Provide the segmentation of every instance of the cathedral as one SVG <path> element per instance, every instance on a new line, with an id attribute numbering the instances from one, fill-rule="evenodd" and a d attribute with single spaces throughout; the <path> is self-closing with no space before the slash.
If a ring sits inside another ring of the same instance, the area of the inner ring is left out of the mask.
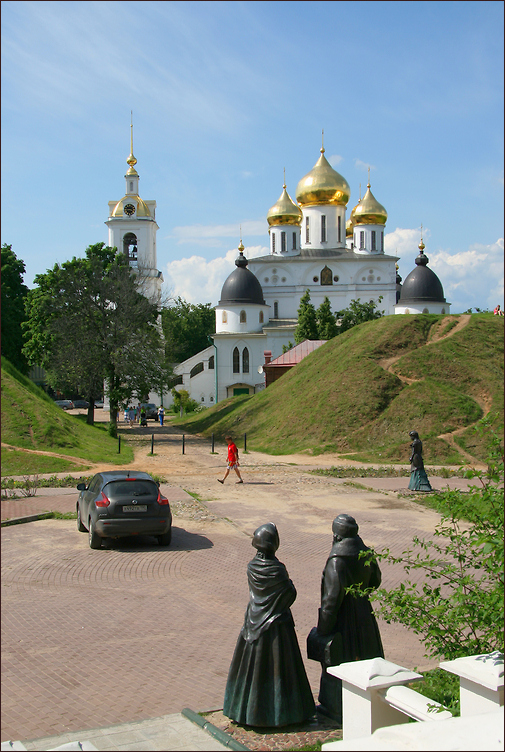
<path id="1" fill-rule="evenodd" d="M 205 407 L 231 396 L 256 393 L 265 387 L 263 368 L 266 352 L 271 360 L 281 356 L 284 347 L 293 342 L 300 300 L 307 290 L 316 310 L 327 296 L 334 312 L 347 308 L 353 300 L 374 301 L 386 315 L 416 313 L 449 313 L 450 304 L 445 301 L 442 285 L 436 274 L 429 267 L 422 236 L 415 268 L 402 283 L 397 270 L 398 257 L 385 254 L 383 243 L 388 213 L 372 193 L 369 177 L 366 192 L 351 211 L 346 222 L 346 211 L 351 192 L 347 181 L 328 163 L 323 145 L 317 163 L 298 183 L 294 201 L 284 185 L 280 197 L 267 213 L 270 251 L 268 255 L 247 260 L 241 239 L 234 269 L 224 282 L 219 302 L 215 309 L 216 322 L 212 345 L 174 368 L 179 387 L 187 390 L 192 398 Z M 109 245 L 122 250 L 137 271 L 144 294 L 159 301 L 163 276 L 157 269 L 155 201 L 143 201 L 139 195 L 139 181 L 131 136 L 125 195 L 121 200 L 109 202 Z M 151 395 L 150 400 L 160 404 L 159 396 Z M 164 396 L 165 407 L 173 400 Z"/>

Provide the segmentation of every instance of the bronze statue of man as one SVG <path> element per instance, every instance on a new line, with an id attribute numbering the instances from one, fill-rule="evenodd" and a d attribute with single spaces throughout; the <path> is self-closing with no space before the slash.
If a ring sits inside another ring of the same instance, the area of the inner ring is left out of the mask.
<path id="1" fill-rule="evenodd" d="M 346 593 L 346 588 L 354 585 L 363 590 L 380 587 L 381 571 L 372 553 L 359 536 L 356 520 L 351 515 L 341 514 L 332 521 L 333 544 L 322 575 L 321 590 L 321 601 L 316 636 L 333 640 L 338 646 L 332 657 L 323 657 L 321 661 L 322 671 L 320 684 L 318 712 L 342 723 L 342 681 L 327 672 L 328 666 L 338 663 L 384 657 L 379 629 L 367 594 Z"/>
<path id="2" fill-rule="evenodd" d="M 315 714 L 315 705 L 300 651 L 290 607 L 296 598 L 296 590 L 284 565 L 275 556 L 279 543 L 279 535 L 276 526 L 271 522 L 258 527 L 253 536 L 252 544 L 257 550 L 256 556 L 248 563 L 247 572 L 250 598 L 229 671 L 222 713 L 241 725 L 274 727 L 306 721 Z"/>

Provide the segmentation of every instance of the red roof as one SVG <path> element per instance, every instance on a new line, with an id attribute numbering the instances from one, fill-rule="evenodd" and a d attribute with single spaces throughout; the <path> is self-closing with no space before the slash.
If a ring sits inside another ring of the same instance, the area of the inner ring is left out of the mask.
<path id="1" fill-rule="evenodd" d="M 302 359 L 325 343 L 327 340 L 306 340 L 297 345 L 265 365 L 267 367 L 274 366 L 292 366 L 298 364 Z"/>

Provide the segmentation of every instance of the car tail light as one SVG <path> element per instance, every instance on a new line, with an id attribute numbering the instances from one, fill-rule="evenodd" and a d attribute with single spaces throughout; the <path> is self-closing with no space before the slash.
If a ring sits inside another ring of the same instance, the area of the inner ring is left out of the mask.
<path id="1" fill-rule="evenodd" d="M 104 493 L 102 491 L 101 496 L 98 500 L 95 501 L 96 506 L 99 507 L 107 507 L 110 505 L 110 501 Z"/>
<path id="2" fill-rule="evenodd" d="M 169 503 L 168 499 L 166 497 L 162 496 L 160 490 L 159 490 L 158 494 L 157 503 L 161 505 L 168 505 Z"/>

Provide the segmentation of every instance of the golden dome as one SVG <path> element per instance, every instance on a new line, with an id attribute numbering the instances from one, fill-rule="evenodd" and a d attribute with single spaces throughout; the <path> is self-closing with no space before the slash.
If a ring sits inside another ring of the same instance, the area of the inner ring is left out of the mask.
<path id="1" fill-rule="evenodd" d="M 385 225 L 388 217 L 386 209 L 375 199 L 370 189 L 370 182 L 367 185 L 367 191 L 365 195 L 351 213 L 354 225 L 372 224 L 379 225 Z"/>
<path id="2" fill-rule="evenodd" d="M 298 205 L 293 201 L 287 192 L 285 183 L 282 194 L 275 205 L 270 208 L 267 214 L 267 219 L 269 226 L 288 225 L 300 226 L 303 216 L 302 211 Z"/>
<path id="3" fill-rule="evenodd" d="M 125 211 L 125 207 L 128 205 L 133 205 L 136 210 L 136 217 L 151 217 L 149 209 L 146 203 L 137 195 L 130 194 L 123 197 L 116 205 L 110 217 L 117 217 L 130 216 L 132 215 Z"/>
<path id="4" fill-rule="evenodd" d="M 353 237 L 353 232 L 354 226 L 351 218 L 347 220 L 346 225 L 346 238 Z"/>
<path id="5" fill-rule="evenodd" d="M 313 169 L 299 181 L 296 192 L 296 200 L 302 206 L 318 205 L 319 204 L 346 205 L 350 197 L 350 188 L 345 178 L 332 168 L 324 155 L 324 148 L 321 148 L 321 155 Z"/>

